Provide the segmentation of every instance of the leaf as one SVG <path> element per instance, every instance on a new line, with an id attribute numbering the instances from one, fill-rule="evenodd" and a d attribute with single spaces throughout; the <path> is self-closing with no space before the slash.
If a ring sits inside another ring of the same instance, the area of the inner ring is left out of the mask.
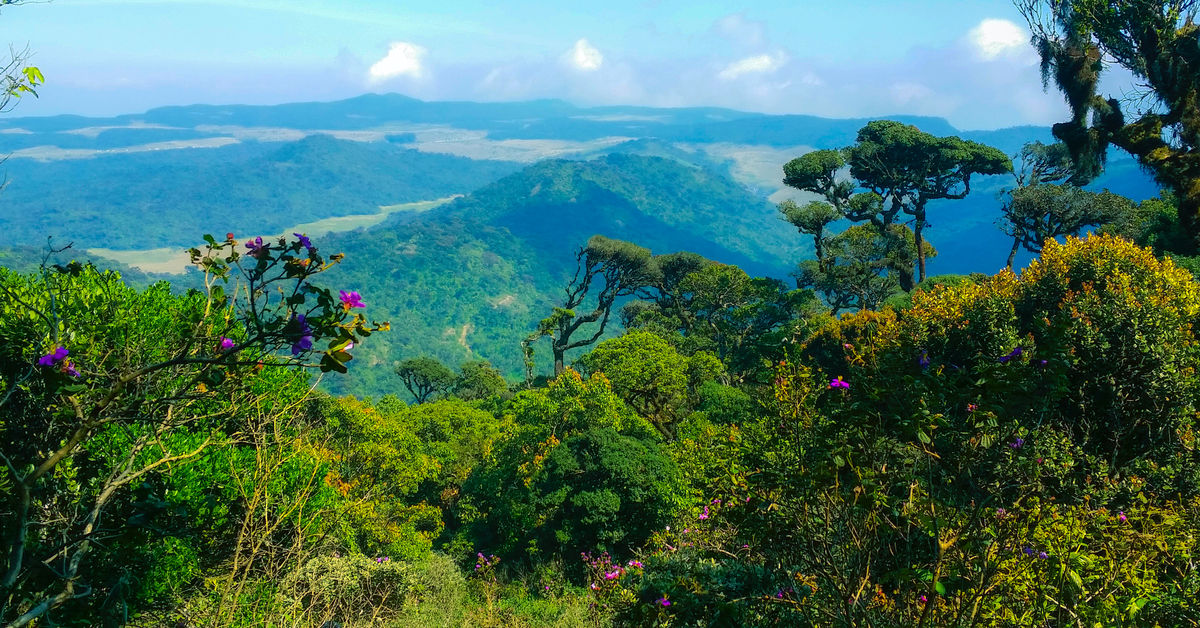
<path id="1" fill-rule="evenodd" d="M 934 582 L 934 589 L 937 594 L 941 596 L 946 596 L 946 589 L 944 585 L 941 581 Z"/>
<path id="2" fill-rule="evenodd" d="M 345 365 L 335 359 L 329 354 L 323 354 L 320 364 L 320 370 L 323 372 L 328 372 L 332 371 L 340 373 L 347 373 L 348 371 Z"/>
<path id="3" fill-rule="evenodd" d="M 1077 572 L 1073 570 L 1069 570 L 1067 574 L 1069 578 L 1073 585 L 1081 591 L 1084 589 L 1082 580 L 1080 576 Z"/>
<path id="4" fill-rule="evenodd" d="M 931 437 L 926 432 L 922 430 L 923 431 L 919 431 L 917 435 L 920 442 L 927 445 L 931 443 Z"/>

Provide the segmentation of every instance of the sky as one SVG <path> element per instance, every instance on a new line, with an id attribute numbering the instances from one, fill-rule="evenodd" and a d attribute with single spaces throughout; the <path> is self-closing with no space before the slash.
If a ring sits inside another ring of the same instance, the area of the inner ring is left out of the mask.
<path id="1" fill-rule="evenodd" d="M 579 105 L 719 106 L 749 111 L 855 117 L 905 114 L 943 116 L 959 129 L 988 129 L 1024 124 L 1050 124 L 1070 117 L 1062 98 L 1053 88 L 1045 93 L 1024 21 L 1009 0 L 892 0 L 709 2 L 698 0 L 529 1 L 424 0 L 56 0 L 0 8 L 0 41 L 28 51 L 47 79 L 37 99 L 25 98 L 9 116 L 137 113 L 156 106 L 190 104 L 266 104 L 346 98 L 369 92 L 395 92 L 426 100 L 506 101 L 557 97 Z"/>

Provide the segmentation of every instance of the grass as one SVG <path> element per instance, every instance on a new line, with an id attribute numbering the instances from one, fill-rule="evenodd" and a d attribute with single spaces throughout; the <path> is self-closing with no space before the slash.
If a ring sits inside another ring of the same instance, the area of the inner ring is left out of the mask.
<path id="1" fill-rule="evenodd" d="M 403 212 L 422 213 L 461 196 L 454 195 L 438 199 L 383 206 L 375 213 L 332 217 L 296 225 L 284 230 L 283 234 L 304 233 L 312 237 L 319 237 L 331 233 L 366 228 L 380 223 L 392 213 Z M 185 250 L 173 247 L 136 250 L 116 250 L 104 248 L 86 249 L 88 254 L 112 260 L 150 273 L 183 274 L 190 264 L 190 258 Z M 264 239 L 280 235 L 263 235 Z"/>

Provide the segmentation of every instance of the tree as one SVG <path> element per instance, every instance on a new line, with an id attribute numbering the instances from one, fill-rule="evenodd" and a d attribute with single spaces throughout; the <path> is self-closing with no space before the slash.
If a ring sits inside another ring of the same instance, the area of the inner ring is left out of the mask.
<path id="1" fill-rule="evenodd" d="M 659 336 L 645 331 L 635 331 L 600 343 L 589 353 L 580 358 L 579 363 L 590 374 L 602 373 L 611 382 L 613 391 L 642 417 L 648 419 L 668 441 L 674 437 L 672 426 L 688 410 L 690 393 L 705 381 L 710 381 L 720 375 L 721 364 L 711 354 L 701 351 L 690 357 L 683 356 Z"/>
<path id="2" fill-rule="evenodd" d="M 1200 56 L 1196 43 L 1200 28 L 1196 21 L 1196 0 L 1131 0 L 1116 2 L 1093 0 L 1016 0 L 1016 5 L 1027 20 L 1040 55 L 1043 84 L 1048 86 L 1051 79 L 1064 95 L 1072 111 L 1071 120 L 1053 125 L 1052 132 L 1069 149 L 1075 168 L 1070 182 L 1081 185 L 1092 180 L 1102 171 L 1109 145 L 1115 145 L 1131 154 L 1178 197 L 1178 221 L 1193 238 L 1190 254 L 1200 243 L 1200 107 Z M 1099 95 L 1099 83 L 1106 65 L 1116 63 L 1138 80 L 1140 91 L 1124 101 Z"/>
<path id="3" fill-rule="evenodd" d="M 395 371 L 418 404 L 426 403 L 431 396 L 444 394 L 449 391 L 455 382 L 456 376 L 449 368 L 434 358 L 426 356 L 406 359 L 397 366 Z"/>
<path id="4" fill-rule="evenodd" d="M 976 174 L 993 175 L 1011 171 L 1011 162 L 1004 153 L 992 147 L 954 137 L 938 137 L 922 132 L 914 126 L 880 119 L 869 123 L 859 131 L 856 144 L 848 149 L 851 176 L 862 186 L 879 195 L 883 202 L 873 215 L 886 217 L 885 225 L 894 221 L 897 210 L 912 216 L 918 268 L 918 283 L 926 278 L 926 250 L 924 246 L 924 230 L 927 226 L 927 208 L 929 201 L 940 199 L 963 199 L 969 194 L 971 177 Z M 853 220 L 872 219 L 872 217 L 852 213 L 848 216 Z"/>
<path id="5" fill-rule="evenodd" d="M 1090 192 L 1071 185 L 1041 183 L 1016 189 L 1011 194 L 1011 198 L 1003 205 L 1004 217 L 1001 226 L 1005 233 L 1015 238 L 1006 266 L 1011 269 L 1019 246 L 1035 254 L 1040 253 L 1044 242 L 1063 236 L 1076 235 L 1086 227 L 1103 224 L 1131 211 L 1132 203 L 1129 199 L 1106 191 L 1101 193 Z"/>
<path id="6" fill-rule="evenodd" d="M 905 279 L 911 284 L 914 254 L 914 235 L 905 225 L 891 224 L 882 233 L 876 225 L 867 223 L 852 226 L 825 241 L 822 258 L 801 261 L 795 272 L 797 287 L 813 289 L 823 297 L 833 315 L 846 310 L 875 309 L 904 286 Z M 924 246 L 930 256 L 937 255 L 927 241 Z"/>
<path id="7" fill-rule="evenodd" d="M 562 305 L 554 308 L 552 315 L 539 323 L 538 329 L 525 344 L 528 363 L 531 341 L 541 336 L 551 336 L 555 376 L 561 375 L 565 369 L 565 352 L 595 343 L 604 333 L 617 299 L 630 296 L 659 280 L 661 274 L 649 250 L 631 243 L 595 235 L 576 254 L 577 262 L 575 274 L 565 288 Z M 594 333 L 578 340 L 575 335 L 584 325 L 597 323 Z M 590 312 L 580 314 L 575 310 L 594 298 L 594 304 Z"/>
<path id="8" fill-rule="evenodd" d="M 929 253 L 924 237 L 929 201 L 943 199 L 963 199 L 969 194 L 972 175 L 1000 174 L 1011 170 L 1011 162 L 1002 152 L 992 147 L 954 137 L 935 137 L 912 126 L 889 120 L 875 120 L 859 130 L 855 145 L 844 149 L 815 151 L 794 159 L 784 166 L 784 184 L 821 195 L 833 210 L 833 218 L 844 217 L 856 222 L 869 222 L 876 227 L 875 233 L 901 252 L 905 249 L 903 232 L 890 228 L 904 215 L 911 216 L 918 282 L 926 278 L 926 259 Z M 826 208 L 789 208 L 780 208 L 786 218 L 803 232 L 818 238 L 831 220 L 824 220 L 832 213 Z M 896 277 L 901 287 L 909 292 L 915 284 L 910 272 L 908 277 Z M 848 166 L 851 179 L 839 179 L 839 173 Z"/>
<path id="9" fill-rule="evenodd" d="M 503 395 L 508 392 L 508 385 L 501 372 L 493 366 L 486 360 L 464 362 L 460 367 L 460 372 L 453 385 L 452 391 L 455 396 L 467 401 L 485 399 L 498 395 Z"/>

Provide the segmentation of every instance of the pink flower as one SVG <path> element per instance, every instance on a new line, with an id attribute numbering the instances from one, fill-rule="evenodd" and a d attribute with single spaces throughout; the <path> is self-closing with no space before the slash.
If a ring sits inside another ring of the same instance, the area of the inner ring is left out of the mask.
<path id="1" fill-rule="evenodd" d="M 832 389 L 839 389 L 848 390 L 850 387 L 849 383 L 843 380 L 842 376 L 838 376 L 837 378 L 830 381 L 829 386 Z"/>
<path id="2" fill-rule="evenodd" d="M 339 291 L 339 297 L 344 307 L 347 311 L 352 308 L 365 308 L 365 305 L 362 300 L 360 294 L 356 291 Z"/>
<path id="3" fill-rule="evenodd" d="M 697 519 L 701 520 L 705 520 L 709 518 L 709 513 L 707 505 Z"/>
<path id="4" fill-rule="evenodd" d="M 656 603 L 664 607 L 669 607 L 672 603 L 664 596 L 655 601 Z"/>
<path id="5" fill-rule="evenodd" d="M 220 350 L 228 350 L 234 348 L 235 342 L 231 339 L 223 336 L 220 340 Z"/>
<path id="6" fill-rule="evenodd" d="M 1120 523 L 1126 523 L 1127 521 L 1127 517 L 1123 511 L 1119 511 L 1118 514 L 1117 518 Z"/>

